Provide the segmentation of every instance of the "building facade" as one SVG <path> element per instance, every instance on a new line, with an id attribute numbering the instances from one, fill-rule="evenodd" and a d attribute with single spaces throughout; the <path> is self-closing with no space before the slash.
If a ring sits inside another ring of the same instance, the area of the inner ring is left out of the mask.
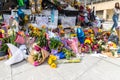
<path id="1" fill-rule="evenodd" d="M 88 0 L 88 4 L 90 8 L 91 6 L 91 9 L 94 5 L 96 11 L 96 15 L 101 18 L 106 19 L 104 20 L 111 21 L 112 19 L 113 13 L 113 9 L 115 5 L 116 2 L 119 2 L 120 4 L 120 0 Z M 92 2 L 91 3 L 91 1 L 92 1 Z M 119 19 L 120 21 L 120 18 Z"/>

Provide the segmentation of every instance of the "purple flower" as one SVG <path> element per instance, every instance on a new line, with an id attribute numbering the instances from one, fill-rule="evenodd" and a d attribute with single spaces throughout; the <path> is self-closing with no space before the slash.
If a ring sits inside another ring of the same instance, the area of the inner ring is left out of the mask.
<path id="1" fill-rule="evenodd" d="M 2 45 L 2 41 L 0 39 L 0 47 Z"/>

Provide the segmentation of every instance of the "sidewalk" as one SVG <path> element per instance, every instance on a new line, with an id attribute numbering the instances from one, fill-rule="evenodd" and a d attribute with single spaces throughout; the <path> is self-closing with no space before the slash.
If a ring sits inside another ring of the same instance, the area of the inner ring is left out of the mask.
<path id="1" fill-rule="evenodd" d="M 107 21 L 103 23 L 103 29 L 109 31 L 113 25 L 113 22 L 111 21 Z M 118 26 L 120 26 L 120 22 L 119 21 Z"/>
<path id="2" fill-rule="evenodd" d="M 22 62 L 14 65 L 11 66 L 13 67 L 7 66 L 3 63 L 6 61 L 1 61 L 0 64 L 0 70 L 1 68 L 0 75 L 0 80 L 120 80 L 119 73 L 120 75 L 120 59 L 118 58 L 110 58 L 96 57 L 89 55 L 85 55 L 85 56 L 81 62 L 82 63 L 76 63 L 62 64 L 58 64 L 58 68 L 54 69 L 50 68 L 50 66 L 46 63 L 41 65 L 37 67 L 35 67 L 25 61 Z"/>

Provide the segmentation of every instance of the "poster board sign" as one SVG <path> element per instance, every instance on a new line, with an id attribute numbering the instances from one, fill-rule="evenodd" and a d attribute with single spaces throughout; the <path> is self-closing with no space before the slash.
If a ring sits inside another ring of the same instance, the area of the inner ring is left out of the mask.
<path id="1" fill-rule="evenodd" d="M 61 23 L 65 29 L 66 28 L 71 27 L 76 25 L 76 16 L 71 17 L 67 16 L 59 16 L 59 18 L 61 21 Z"/>

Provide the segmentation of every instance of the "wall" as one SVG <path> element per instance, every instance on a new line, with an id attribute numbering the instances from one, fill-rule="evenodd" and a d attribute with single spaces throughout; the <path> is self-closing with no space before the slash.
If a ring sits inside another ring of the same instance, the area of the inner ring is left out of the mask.
<path id="1" fill-rule="evenodd" d="M 114 6 L 116 2 L 120 2 L 120 0 L 112 0 L 114 1 L 110 1 L 99 3 L 93 4 L 92 6 L 95 6 L 95 9 L 97 13 L 96 12 L 97 16 L 99 16 L 100 18 L 104 18 L 106 20 L 112 20 L 113 10 Z M 91 6 L 90 4 L 89 7 L 91 7 Z M 101 12 L 102 10 L 102 14 Z M 119 17 L 119 19 L 120 19 L 120 18 Z"/>

